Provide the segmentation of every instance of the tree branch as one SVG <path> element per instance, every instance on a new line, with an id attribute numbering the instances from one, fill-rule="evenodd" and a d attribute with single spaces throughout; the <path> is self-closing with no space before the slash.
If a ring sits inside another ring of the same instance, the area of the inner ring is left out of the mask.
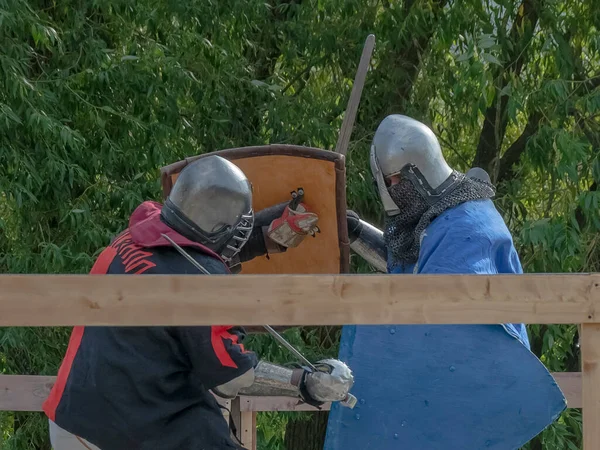
<path id="1" fill-rule="evenodd" d="M 580 229 L 581 229 L 585 226 L 587 221 L 586 218 L 585 214 L 581 206 L 578 206 L 575 211 L 575 217 Z M 597 182 L 593 182 L 589 189 L 590 192 L 597 192 L 598 190 L 598 186 Z"/>
<path id="2" fill-rule="evenodd" d="M 429 13 L 426 17 L 420 17 L 421 11 L 412 11 L 415 0 L 406 0 L 403 6 L 394 12 L 390 12 L 398 15 L 398 22 L 402 22 L 402 26 L 398 27 L 399 35 L 390 41 L 390 51 L 385 55 L 385 59 L 380 62 L 381 67 L 393 67 L 395 70 L 377 71 L 373 74 L 377 81 L 372 82 L 376 86 L 394 86 L 393 90 L 383 90 L 376 92 L 370 96 L 369 103 L 374 106 L 373 117 L 378 119 L 390 113 L 395 113 L 399 111 L 406 111 L 405 104 L 409 97 L 420 68 L 421 55 L 428 49 L 429 43 L 433 36 L 443 15 L 443 9 L 449 0 L 432 0 Z"/>
<path id="3" fill-rule="evenodd" d="M 519 76 L 523 68 L 527 55 L 527 49 L 533 36 L 533 32 L 539 19 L 539 12 L 542 6 L 535 0 L 524 0 L 518 10 L 517 17 L 507 39 L 511 46 L 505 46 L 511 49 L 505 52 L 507 63 L 505 67 L 501 69 L 497 76 L 498 82 L 497 90 L 492 103 L 486 110 L 482 129 L 474 160 L 472 165 L 481 167 L 489 172 L 493 181 L 497 180 L 499 165 L 495 165 L 500 153 L 508 122 L 506 111 L 509 97 L 500 93 L 509 84 L 512 74 Z"/>
<path id="4" fill-rule="evenodd" d="M 520 159 L 526 148 L 527 143 L 530 138 L 537 133 L 542 115 L 536 112 L 530 115 L 530 116 L 523 132 L 522 133 L 505 152 L 500 161 L 496 182 L 498 184 L 514 175 L 514 166 Z"/>
<path id="5" fill-rule="evenodd" d="M 550 218 L 550 216 L 556 195 L 557 182 L 557 178 L 554 172 L 552 170 L 550 173 L 551 180 L 551 184 L 550 191 L 545 212 L 544 213 L 544 218 Z"/>
<path id="6" fill-rule="evenodd" d="M 320 64 L 327 59 L 329 55 L 326 55 L 319 58 L 315 61 L 310 62 L 305 69 L 304 69 L 299 73 L 282 89 L 281 94 L 283 94 L 288 90 L 299 80 L 305 75 L 311 71 L 314 66 Z"/>

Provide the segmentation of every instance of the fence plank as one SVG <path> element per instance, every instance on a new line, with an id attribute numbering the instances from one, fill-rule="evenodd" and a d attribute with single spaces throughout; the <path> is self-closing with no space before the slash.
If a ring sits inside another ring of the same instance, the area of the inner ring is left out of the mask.
<path id="1" fill-rule="evenodd" d="M 240 406 L 242 411 L 253 411 L 257 412 L 272 411 L 319 411 L 319 409 L 305 403 L 301 403 L 297 398 L 273 396 L 266 397 L 240 396 L 241 404 Z M 331 403 L 326 403 L 322 406 L 322 410 L 327 411 L 331 408 Z"/>
<path id="2" fill-rule="evenodd" d="M 566 398 L 568 408 L 583 408 L 582 397 L 582 374 L 578 372 L 564 372 L 562 373 L 554 373 L 552 374 Z"/>
<path id="3" fill-rule="evenodd" d="M 6 375 L 0 375 L 0 411 L 42 411 L 42 404 L 48 396 L 55 381 L 55 377 L 49 376 Z"/>
<path id="4" fill-rule="evenodd" d="M 583 407 L 584 409 L 583 420 L 584 450 L 595 450 L 600 449 L 600 324 L 583 324 L 582 329 L 581 344 L 583 377 Z"/>
<path id="5" fill-rule="evenodd" d="M 0 275 L 0 326 L 139 325 L 208 325 L 230 323 L 285 325 L 399 324 L 494 324 L 506 322 L 545 323 L 592 323 L 597 321 L 596 310 L 600 310 L 600 274 L 571 274 L 527 275 L 341 275 L 238 275 L 234 276 L 108 275 Z"/>
<path id="6" fill-rule="evenodd" d="M 8 375 L 0 375 L 0 411 L 41 411 L 42 403 L 48 395 L 56 378 L 49 376 Z M 317 411 L 316 408 L 289 397 L 257 397 L 241 396 L 233 402 L 217 398 L 219 402 L 231 410 L 234 417 L 236 409 L 238 415 L 249 412 L 276 411 Z M 572 373 L 552 373 L 566 397 L 569 408 L 582 408 L 582 373 L 576 372 Z M 234 418 L 239 433 L 241 433 L 240 418 Z M 322 410 L 326 411 L 330 409 L 331 403 L 323 404 Z"/>

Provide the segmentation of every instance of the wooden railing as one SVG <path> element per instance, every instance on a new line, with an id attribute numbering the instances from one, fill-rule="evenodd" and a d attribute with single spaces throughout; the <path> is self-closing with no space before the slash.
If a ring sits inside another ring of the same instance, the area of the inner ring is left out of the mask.
<path id="1" fill-rule="evenodd" d="M 458 275 L 286 275 L 186 276 L 146 275 L 142 276 L 44 275 L 0 275 L 0 326 L 145 325 L 205 325 L 234 323 L 252 326 L 267 323 L 275 325 L 414 324 L 493 324 L 515 322 L 556 324 L 581 323 L 582 373 L 553 373 L 566 397 L 570 408 L 584 408 L 584 449 L 600 449 L 600 316 L 600 274 L 552 275 L 496 275 L 492 276 Z M 290 398 L 268 397 L 240 397 L 225 403 L 230 409 L 241 440 L 248 449 L 256 448 L 255 430 L 256 412 L 315 410 Z M 39 411 L 54 381 L 53 377 L 2 375 L 0 379 L 0 410 Z"/>
<path id="2" fill-rule="evenodd" d="M 245 447 L 251 450 L 256 450 L 256 412 L 271 411 L 317 411 L 316 408 L 289 397 L 250 397 L 242 396 L 230 401 L 216 397 L 220 404 L 225 405 L 224 415 L 228 419 L 228 411 L 231 411 L 238 437 Z M 0 411 L 20 411 L 39 412 L 55 381 L 55 377 L 48 376 L 0 375 Z M 581 373 L 552 373 L 567 399 L 568 408 L 582 408 L 581 385 Z M 325 404 L 322 409 L 326 411 L 330 409 L 331 404 Z"/>

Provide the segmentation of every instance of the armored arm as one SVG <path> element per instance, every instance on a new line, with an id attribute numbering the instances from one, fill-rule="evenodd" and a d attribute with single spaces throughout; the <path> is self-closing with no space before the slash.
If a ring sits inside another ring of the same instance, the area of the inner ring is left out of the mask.
<path id="1" fill-rule="evenodd" d="M 256 257 L 271 253 L 280 253 L 285 252 L 287 248 L 277 243 L 270 238 L 268 234 L 269 225 L 275 220 L 283 215 L 285 209 L 289 202 L 285 202 L 269 207 L 257 212 L 255 215 L 254 228 L 248 241 L 239 253 L 239 257 L 240 263 L 252 260 Z"/>
<path id="2" fill-rule="evenodd" d="M 347 210 L 347 219 L 350 247 L 354 251 L 372 265 L 380 272 L 387 273 L 387 252 L 382 231 L 364 221 L 352 210 Z"/>
<path id="3" fill-rule="evenodd" d="M 237 395 L 258 396 L 282 396 L 298 398 L 311 405 L 318 406 L 325 402 L 340 401 L 346 399 L 354 381 L 352 373 L 348 366 L 339 360 L 327 359 L 315 364 L 317 372 L 311 372 L 303 368 L 288 368 L 261 360 L 252 370 L 222 386 L 212 389 L 217 395 L 231 399 Z"/>
<path id="4" fill-rule="evenodd" d="M 241 264 L 259 256 L 284 252 L 291 247 L 297 247 L 309 235 L 314 237 L 316 232 L 321 232 L 317 226 L 318 216 L 308 208 L 306 204 L 302 202 L 304 195 L 304 189 L 300 188 L 292 193 L 292 200 L 269 207 L 255 213 L 252 233 L 247 241 L 230 265 L 231 272 L 238 273 L 241 269 Z"/>
<path id="5" fill-rule="evenodd" d="M 304 368 L 288 368 L 267 362 L 261 360 L 254 370 L 254 379 L 252 384 L 243 388 L 239 392 L 240 395 L 256 396 L 277 396 L 300 397 L 300 387 L 301 381 L 305 374 Z"/>
<path id="6" fill-rule="evenodd" d="M 348 229 L 351 249 L 381 272 L 387 273 L 387 253 L 382 231 L 364 221 L 352 210 L 347 210 L 347 217 Z M 279 244 L 269 237 L 268 230 L 271 223 L 282 216 L 289 202 L 286 202 L 264 209 L 256 213 L 255 218 L 254 229 L 248 241 L 239 253 L 237 265 L 231 266 L 241 271 L 241 263 L 248 261 L 258 256 L 285 252 L 288 248 Z"/>

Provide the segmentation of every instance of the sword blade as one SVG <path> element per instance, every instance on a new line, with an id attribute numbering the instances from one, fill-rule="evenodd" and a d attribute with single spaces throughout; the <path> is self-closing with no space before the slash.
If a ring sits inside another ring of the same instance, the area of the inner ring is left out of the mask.
<path id="1" fill-rule="evenodd" d="M 302 362 L 314 371 L 317 371 L 317 368 L 282 336 L 269 325 L 263 325 L 266 330 L 282 345 L 292 353 Z M 193 265 L 199 270 L 205 274 L 210 275 L 208 271 L 193 258 L 182 248 L 169 237 L 165 234 L 161 234 L 166 240 L 170 242 L 173 247 Z M 343 405 L 352 409 L 356 403 L 356 397 L 349 393 L 348 396 L 340 403 Z"/>
<path id="2" fill-rule="evenodd" d="M 161 232 L 161 236 L 171 243 L 172 246 L 183 256 L 193 265 L 199 270 L 205 274 L 210 275 L 210 273 L 199 263 L 193 258 L 167 235 Z"/>
<path id="3" fill-rule="evenodd" d="M 336 146 L 336 152 L 346 155 L 356 115 L 366 78 L 375 44 L 375 36 L 371 33 L 366 39 L 351 93 Z"/>
<path id="4" fill-rule="evenodd" d="M 266 330 L 281 344 L 291 352 L 301 361 L 309 367 L 314 371 L 317 371 L 316 367 L 294 347 L 288 342 L 276 331 L 268 325 L 263 325 Z"/>
<path id="5" fill-rule="evenodd" d="M 301 361 L 313 370 L 317 370 L 315 366 L 277 332 L 273 328 L 268 325 L 263 325 L 264 327 L 277 341 L 291 352 Z M 182 248 L 177 244 L 168 236 L 164 234 L 160 235 L 170 242 L 173 247 L 193 265 L 199 270 L 205 274 L 210 275 L 208 271 L 193 258 Z"/>

